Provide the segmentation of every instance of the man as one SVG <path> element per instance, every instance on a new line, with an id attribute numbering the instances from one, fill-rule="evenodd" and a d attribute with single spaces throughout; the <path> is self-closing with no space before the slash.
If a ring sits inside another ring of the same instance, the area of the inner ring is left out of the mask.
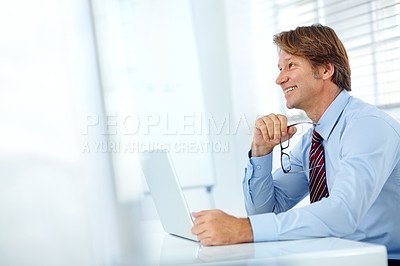
<path id="1" fill-rule="evenodd" d="M 219 210 L 203 211 L 193 214 L 195 219 L 192 231 L 204 245 L 218 245 L 257 241 L 270 241 L 330 236 L 381 244 L 387 247 L 389 258 L 400 260 L 400 126 L 398 122 L 380 110 L 349 95 L 351 89 L 350 70 L 347 53 L 342 43 L 331 28 L 320 25 L 306 27 L 299 27 L 294 30 L 274 35 L 274 41 L 280 52 L 278 65 L 280 72 L 275 82 L 282 88 L 288 108 L 303 109 L 314 124 L 312 129 L 306 133 L 288 155 L 282 158 L 286 165 L 289 155 L 291 164 L 287 170 L 279 169 L 271 175 L 273 148 L 296 133 L 296 127 L 289 127 L 285 115 L 271 114 L 260 118 L 256 121 L 253 140 L 243 183 L 245 202 L 248 218 L 236 218 Z M 310 193 L 311 204 L 301 208 L 291 208 Z"/>

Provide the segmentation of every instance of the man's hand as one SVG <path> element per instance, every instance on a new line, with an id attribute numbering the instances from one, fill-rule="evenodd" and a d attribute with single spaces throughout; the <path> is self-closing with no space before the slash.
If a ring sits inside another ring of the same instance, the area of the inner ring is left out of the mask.
<path id="1" fill-rule="evenodd" d="M 250 222 L 248 218 L 237 218 L 227 214 L 219 210 L 208 210 L 195 213 L 194 211 L 192 214 L 195 219 L 193 228 L 191 230 L 194 235 L 197 235 L 198 239 L 203 246 L 224 245 L 248 242 L 253 242 L 253 236 Z"/>
<path id="2" fill-rule="evenodd" d="M 271 115 L 264 116 L 258 119 L 255 124 L 253 141 L 252 146 L 252 157 L 258 157 L 266 155 L 272 152 L 274 147 L 280 143 L 280 139 L 283 138 L 282 141 L 284 141 L 293 136 L 296 132 L 296 128 L 294 127 L 287 128 L 287 119 L 285 116 L 278 114 L 269 114 Z"/>

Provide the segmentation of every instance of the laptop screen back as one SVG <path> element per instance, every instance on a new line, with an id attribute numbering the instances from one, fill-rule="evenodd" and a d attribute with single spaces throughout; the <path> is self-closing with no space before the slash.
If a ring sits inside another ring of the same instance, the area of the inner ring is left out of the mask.
<path id="1" fill-rule="evenodd" d="M 192 235 L 190 231 L 193 225 L 193 221 L 178 179 L 175 172 L 171 159 L 167 151 L 158 150 L 156 151 L 149 151 L 140 153 L 139 156 L 143 172 L 160 219 L 165 231 L 171 234 L 198 241 L 197 240 L 196 236 Z"/>

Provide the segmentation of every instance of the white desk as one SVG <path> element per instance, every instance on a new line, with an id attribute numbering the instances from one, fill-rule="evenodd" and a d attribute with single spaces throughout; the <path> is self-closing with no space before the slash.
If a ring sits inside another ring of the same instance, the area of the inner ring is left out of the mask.
<path id="1" fill-rule="evenodd" d="M 146 237 L 143 243 L 145 258 L 145 265 L 247 265 L 318 265 L 322 265 L 326 266 L 335 265 L 343 266 L 348 265 L 374 266 L 387 265 L 387 252 L 385 247 L 380 245 L 375 245 L 336 238 L 320 238 L 303 240 L 251 243 L 226 246 L 204 247 L 195 242 L 167 234 L 163 230 L 158 220 L 144 223 L 143 232 Z"/>

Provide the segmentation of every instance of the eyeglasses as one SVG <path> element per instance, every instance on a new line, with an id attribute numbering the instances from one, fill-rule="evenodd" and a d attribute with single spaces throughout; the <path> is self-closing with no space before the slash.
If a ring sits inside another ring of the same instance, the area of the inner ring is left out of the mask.
<path id="1" fill-rule="evenodd" d="M 290 139 L 282 143 L 282 137 L 280 141 L 281 155 L 281 166 L 284 173 L 287 174 L 305 173 L 310 171 L 321 166 L 322 165 L 319 165 L 315 167 L 300 171 L 292 171 L 291 173 L 291 163 L 289 154 L 284 152 L 284 150 L 288 148 L 289 146 Z M 310 124 L 314 126 L 318 125 L 312 122 L 297 122 L 299 123 L 295 123 L 288 126 L 288 128 L 291 127 L 299 125 L 303 125 Z"/>

